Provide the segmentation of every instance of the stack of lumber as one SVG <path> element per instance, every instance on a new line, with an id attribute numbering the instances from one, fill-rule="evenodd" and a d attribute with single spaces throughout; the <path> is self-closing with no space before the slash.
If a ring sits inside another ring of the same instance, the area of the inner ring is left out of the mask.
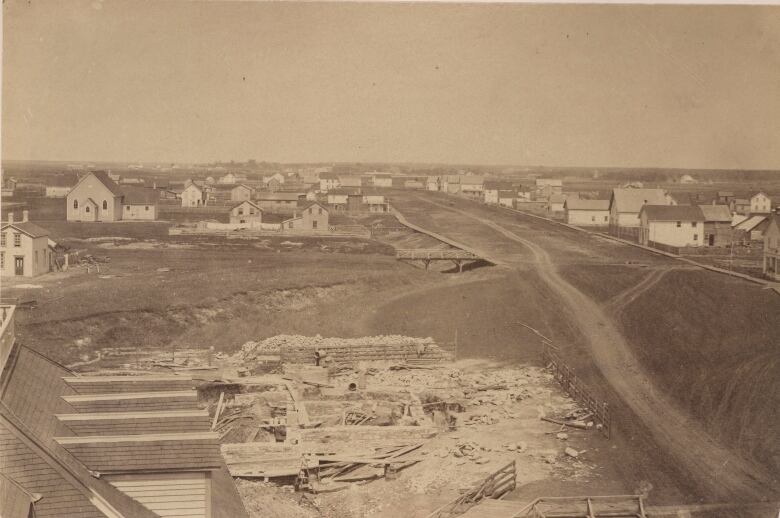
<path id="1" fill-rule="evenodd" d="M 283 346 L 280 353 L 282 363 L 315 364 L 315 350 L 322 350 L 331 361 L 338 363 L 347 363 L 381 361 L 401 361 L 418 358 L 417 345 L 412 343 L 381 343 L 355 342 L 339 345 L 291 345 Z M 450 359 L 449 355 L 433 343 L 425 344 L 424 352 L 419 357 L 434 361 L 442 361 Z"/>
<path id="2" fill-rule="evenodd" d="M 251 362 L 263 355 L 279 353 L 282 363 L 315 364 L 315 350 L 324 350 L 332 361 L 340 362 L 401 360 L 418 357 L 418 348 L 423 350 L 421 357 L 442 360 L 450 359 L 452 355 L 434 343 L 433 338 L 420 338 L 395 335 L 370 336 L 358 338 L 324 338 L 320 336 L 309 337 L 294 335 L 278 335 L 258 342 L 252 341 L 244 344 L 237 357 L 240 362 Z"/>

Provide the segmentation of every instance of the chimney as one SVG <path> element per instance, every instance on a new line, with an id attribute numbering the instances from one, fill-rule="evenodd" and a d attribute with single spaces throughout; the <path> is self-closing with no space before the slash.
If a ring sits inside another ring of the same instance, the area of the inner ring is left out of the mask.
<path id="1" fill-rule="evenodd" d="M 23 210 L 23 213 L 22 222 L 27 222 L 29 219 L 29 211 L 27 210 Z"/>

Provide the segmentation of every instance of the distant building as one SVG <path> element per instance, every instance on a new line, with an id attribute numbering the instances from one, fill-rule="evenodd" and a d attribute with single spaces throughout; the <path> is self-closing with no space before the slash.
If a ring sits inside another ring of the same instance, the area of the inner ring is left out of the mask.
<path id="1" fill-rule="evenodd" d="M 483 185 L 483 203 L 495 205 L 499 204 L 499 191 L 508 191 L 513 187 L 509 182 L 494 181 L 485 181 Z"/>
<path id="2" fill-rule="evenodd" d="M 725 205 L 730 206 L 732 202 L 735 198 L 734 192 L 730 191 L 718 191 L 716 195 L 717 203 L 719 205 Z"/>
<path id="3" fill-rule="evenodd" d="M 672 205 L 674 201 L 667 197 L 665 192 L 661 189 L 627 188 L 615 188 L 612 192 L 609 207 L 610 214 L 609 227 L 610 234 L 623 238 L 637 239 L 639 232 L 640 222 L 639 213 L 644 205 Z"/>
<path id="4" fill-rule="evenodd" d="M 122 201 L 124 194 L 121 187 L 108 177 L 107 173 L 100 171 L 86 174 L 67 195 L 67 221 L 104 222 L 120 221 L 122 217 Z"/>
<path id="5" fill-rule="evenodd" d="M 389 188 L 393 186 L 393 177 L 391 173 L 374 172 L 372 173 L 368 173 L 372 178 L 372 183 L 374 187 Z"/>
<path id="6" fill-rule="evenodd" d="M 339 175 L 339 186 L 345 188 L 358 188 L 362 187 L 362 180 L 360 176 L 356 175 Z"/>
<path id="7" fill-rule="evenodd" d="M 366 208 L 370 212 L 375 212 L 382 213 L 389 212 L 389 204 L 386 199 L 384 195 L 369 194 L 362 196 L 362 203 Z"/>
<path id="8" fill-rule="evenodd" d="M 768 215 L 758 214 L 752 215 L 740 220 L 733 226 L 734 236 L 734 240 L 741 243 L 748 244 L 752 241 L 763 241 L 764 237 L 764 231 L 768 225 Z"/>
<path id="9" fill-rule="evenodd" d="M 122 220 L 157 220 L 157 210 L 160 194 L 156 189 L 146 187 L 130 186 L 123 186 L 122 209 Z"/>
<path id="10" fill-rule="evenodd" d="M 414 189 L 423 190 L 426 188 L 426 184 L 419 180 L 415 179 L 405 180 L 403 186 L 407 189 Z"/>
<path id="11" fill-rule="evenodd" d="M 750 214 L 768 214 L 772 211 L 771 201 L 770 197 L 763 192 L 759 192 L 750 198 Z"/>
<path id="12" fill-rule="evenodd" d="M 714 247 L 724 247 L 730 245 L 733 240 L 733 230 L 731 225 L 732 217 L 728 206 L 724 205 L 700 205 L 699 207 L 702 212 L 704 219 L 704 229 L 703 246 Z"/>
<path id="13" fill-rule="evenodd" d="M 471 198 L 480 199 L 483 197 L 484 185 L 484 177 L 476 175 L 462 175 L 460 178 L 460 193 Z"/>
<path id="14" fill-rule="evenodd" d="M 15 276 L 34 277 L 51 271 L 53 260 L 52 250 L 49 245 L 48 231 L 41 227 L 29 221 L 28 211 L 24 210 L 21 222 L 14 221 L 14 213 L 8 213 L 8 221 L 0 227 L 0 274 L 7 276 Z"/>
<path id="15" fill-rule="evenodd" d="M 562 180 L 558 179 L 538 178 L 535 181 L 535 185 L 534 198 L 537 200 L 548 200 L 550 196 L 555 194 L 559 195 L 562 194 Z"/>
<path id="16" fill-rule="evenodd" d="M 514 208 L 516 199 L 516 192 L 512 190 L 499 190 L 497 194 L 497 205 L 510 208 Z"/>
<path id="17" fill-rule="evenodd" d="M 294 211 L 297 207 L 300 196 L 298 193 L 279 192 L 273 193 L 261 191 L 256 193 L 254 201 L 256 205 L 265 211 L 271 211 L 290 212 Z"/>
<path id="18" fill-rule="evenodd" d="M 776 281 L 780 281 L 780 214 L 775 213 L 770 216 L 768 225 L 764 233 L 763 262 L 763 272 L 766 277 Z"/>
<path id="19" fill-rule="evenodd" d="M 675 247 L 697 247 L 702 245 L 704 217 L 701 210 L 698 206 L 680 205 L 648 205 L 641 206 L 640 212 L 640 222 L 639 243 L 646 245 L 660 244 Z"/>
<path id="20" fill-rule="evenodd" d="M 207 205 L 226 205 L 251 199 L 253 191 L 250 187 L 244 184 L 217 184 L 206 190 Z"/>
<path id="21" fill-rule="evenodd" d="M 296 214 L 293 218 L 283 221 L 282 226 L 283 230 L 323 231 L 328 231 L 329 227 L 329 216 L 328 209 L 316 202 L 304 207 L 300 215 Z"/>
<path id="22" fill-rule="evenodd" d="M 217 184 L 234 184 L 247 181 L 247 178 L 245 174 L 241 174 L 237 173 L 229 172 L 218 179 Z"/>
<path id="23" fill-rule="evenodd" d="M 567 198 L 564 194 L 551 194 L 548 199 L 547 208 L 548 212 L 553 214 L 560 213 L 564 213 L 564 205 Z"/>
<path id="24" fill-rule="evenodd" d="M 233 224 L 256 223 L 262 223 L 262 217 L 263 209 L 251 201 L 245 200 L 234 206 L 230 211 L 230 223 Z"/>
<path id="25" fill-rule="evenodd" d="M 321 172 L 319 176 L 320 191 L 325 192 L 335 189 L 339 188 L 341 185 L 338 174 L 330 172 Z"/>
<path id="26" fill-rule="evenodd" d="M 750 211 L 750 199 L 739 199 L 735 198 L 730 202 L 730 207 L 732 214 L 747 215 Z"/>
<path id="27" fill-rule="evenodd" d="M 181 193 L 181 202 L 182 207 L 198 207 L 206 205 L 206 188 L 202 184 L 192 181 L 188 181 Z"/>
<path id="28" fill-rule="evenodd" d="M 72 186 L 46 186 L 45 195 L 48 198 L 65 198 L 72 188 Z"/>
<path id="29" fill-rule="evenodd" d="M 565 200 L 564 206 L 565 220 L 568 224 L 580 226 L 600 226 L 607 227 L 609 224 L 609 200 L 597 200 L 581 199 L 578 197 L 570 197 Z"/>
<path id="30" fill-rule="evenodd" d="M 428 176 L 426 182 L 426 190 L 431 191 L 441 191 L 441 176 Z"/>

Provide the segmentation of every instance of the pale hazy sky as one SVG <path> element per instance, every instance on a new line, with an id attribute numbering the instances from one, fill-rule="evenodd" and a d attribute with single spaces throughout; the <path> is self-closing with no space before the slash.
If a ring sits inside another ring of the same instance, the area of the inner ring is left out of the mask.
<path id="1" fill-rule="evenodd" d="M 240 3 L 124 0 L 5 0 L 3 27 L 2 153 L 8 159 L 159 161 L 265 160 L 274 161 L 399 161 L 533 165 L 636 166 L 724 168 L 780 168 L 780 7 L 459 5 Z"/>

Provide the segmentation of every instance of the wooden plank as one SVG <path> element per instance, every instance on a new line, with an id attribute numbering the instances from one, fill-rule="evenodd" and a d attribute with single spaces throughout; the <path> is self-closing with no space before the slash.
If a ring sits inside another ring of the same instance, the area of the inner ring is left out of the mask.
<path id="1" fill-rule="evenodd" d="M 215 412 L 211 427 L 212 431 L 215 428 L 220 414 L 222 405 L 223 403 L 224 396 L 224 392 L 225 391 L 221 392 Z"/>

